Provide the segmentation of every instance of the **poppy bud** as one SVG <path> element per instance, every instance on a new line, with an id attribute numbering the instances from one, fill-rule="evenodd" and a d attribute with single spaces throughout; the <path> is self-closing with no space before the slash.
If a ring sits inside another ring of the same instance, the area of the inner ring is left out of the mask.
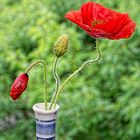
<path id="1" fill-rule="evenodd" d="M 10 93 L 10 95 L 14 101 L 15 100 L 18 98 L 19 98 L 20 95 L 26 90 L 28 82 L 28 77 L 27 73 L 23 73 L 21 74 L 17 77 L 12 85 Z"/>
<path id="2" fill-rule="evenodd" d="M 65 34 L 61 36 L 56 42 L 54 46 L 54 52 L 57 57 L 61 57 L 62 56 L 67 52 L 68 46 L 68 36 Z"/>

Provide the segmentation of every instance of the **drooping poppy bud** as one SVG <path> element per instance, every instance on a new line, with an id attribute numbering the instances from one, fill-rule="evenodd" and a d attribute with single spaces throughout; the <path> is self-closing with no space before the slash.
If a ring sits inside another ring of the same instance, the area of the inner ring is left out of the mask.
<path id="1" fill-rule="evenodd" d="M 26 90 L 28 82 L 28 77 L 27 73 L 23 73 L 19 75 L 15 80 L 11 87 L 10 93 L 10 97 L 11 96 L 13 100 L 17 100 L 15 99 L 19 98 L 20 95 Z"/>
<path id="2" fill-rule="evenodd" d="M 61 57 L 62 56 L 67 52 L 68 46 L 68 36 L 65 34 L 61 36 L 56 42 L 54 46 L 54 52 L 57 57 Z"/>

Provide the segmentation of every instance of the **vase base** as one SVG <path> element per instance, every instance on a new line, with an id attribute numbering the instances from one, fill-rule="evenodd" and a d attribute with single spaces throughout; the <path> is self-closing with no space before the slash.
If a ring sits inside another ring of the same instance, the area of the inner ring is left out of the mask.
<path id="1" fill-rule="evenodd" d="M 55 137 L 51 138 L 40 138 L 38 136 L 36 140 L 55 140 Z"/>

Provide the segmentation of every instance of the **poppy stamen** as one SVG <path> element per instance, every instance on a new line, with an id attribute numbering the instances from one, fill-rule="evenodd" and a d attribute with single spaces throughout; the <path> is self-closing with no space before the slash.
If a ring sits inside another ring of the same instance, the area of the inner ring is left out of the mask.
<path id="1" fill-rule="evenodd" d="M 91 25 L 92 23 L 92 27 L 94 27 L 98 24 L 102 24 L 106 22 L 102 20 L 98 20 L 94 19 L 96 20 L 92 21 Z"/>

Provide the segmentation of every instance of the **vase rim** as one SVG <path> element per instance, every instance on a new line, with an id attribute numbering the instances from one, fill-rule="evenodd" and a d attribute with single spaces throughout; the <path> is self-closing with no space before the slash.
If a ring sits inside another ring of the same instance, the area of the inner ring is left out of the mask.
<path id="1" fill-rule="evenodd" d="M 58 112 L 59 108 L 59 106 L 60 105 L 56 104 L 56 108 L 54 109 L 49 110 L 45 110 L 45 104 L 43 103 L 38 103 L 34 105 L 33 104 L 32 110 L 33 108 L 33 111 L 38 113 L 45 114 L 52 114 Z M 50 106 L 50 103 L 48 103 L 48 106 Z"/>

